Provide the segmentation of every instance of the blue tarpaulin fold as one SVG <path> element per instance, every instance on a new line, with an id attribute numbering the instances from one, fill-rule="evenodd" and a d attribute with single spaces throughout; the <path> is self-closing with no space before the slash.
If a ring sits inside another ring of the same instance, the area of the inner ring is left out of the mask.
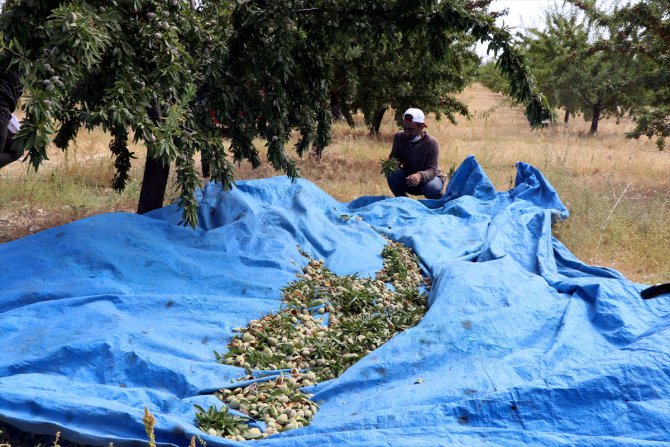
<path id="1" fill-rule="evenodd" d="M 194 230 L 181 225 L 181 211 L 174 205 L 143 215 L 116 213 L 98 215 L 0 245 L 0 344 L 0 421 L 30 432 L 52 434 L 58 431 L 70 441 L 95 445 L 147 445 L 142 420 L 145 405 L 156 416 L 156 443 L 186 447 L 192 434 L 201 436 L 210 447 L 239 444 L 202 433 L 194 425 L 194 406 L 222 405 L 211 393 L 245 374 L 242 369 L 217 363 L 213 351 L 224 352 L 235 328 L 279 308 L 282 290 L 307 263 L 300 250 L 324 262 L 334 273 L 372 275 L 381 268 L 385 236 L 415 249 L 426 272 L 433 280 L 427 313 L 419 325 L 398 335 L 354 365 L 339 378 L 313 387 L 314 399 L 322 404 L 311 425 L 253 442 L 259 446 L 408 446 L 555 446 L 670 446 L 670 300 L 666 297 L 645 301 L 638 296 L 642 287 L 613 270 L 584 264 L 552 235 L 552 223 L 569 215 L 554 189 L 536 168 L 519 162 L 514 189 L 498 193 L 475 159 L 469 156 L 455 172 L 442 199 L 421 201 L 407 198 L 365 197 L 341 204 L 308 181 L 283 177 L 241 182 L 230 192 L 211 182 L 199 194 L 199 227 Z"/>

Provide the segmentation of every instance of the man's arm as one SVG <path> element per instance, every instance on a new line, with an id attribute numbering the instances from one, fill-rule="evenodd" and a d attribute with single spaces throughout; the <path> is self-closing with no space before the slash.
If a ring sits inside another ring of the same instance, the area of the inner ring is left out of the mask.
<path id="1" fill-rule="evenodd" d="M 430 146 L 429 146 L 424 169 L 418 172 L 421 174 L 421 183 L 425 183 L 431 181 L 436 177 L 438 170 L 439 149 L 439 145 L 435 139 L 432 139 Z"/>
<path id="2" fill-rule="evenodd" d="M 388 158 L 390 159 L 394 158 L 400 161 L 401 165 L 403 160 L 402 160 L 400 147 L 400 143 L 398 140 L 398 134 L 395 134 L 393 140 L 391 152 Z"/>

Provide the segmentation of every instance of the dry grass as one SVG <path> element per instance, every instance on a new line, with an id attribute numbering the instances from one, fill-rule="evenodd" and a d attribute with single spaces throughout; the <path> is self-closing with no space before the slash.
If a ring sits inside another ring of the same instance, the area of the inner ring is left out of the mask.
<path id="1" fill-rule="evenodd" d="M 571 218 L 555 227 L 555 234 L 575 255 L 587 262 L 616 268 L 634 280 L 646 283 L 670 281 L 670 226 L 666 224 L 670 219 L 670 154 L 658 151 L 652 140 L 627 140 L 622 134 L 632 126 L 628 119 L 617 124 L 612 120 L 601 121 L 598 136 L 587 136 L 589 124 L 578 118 L 571 121 L 568 126 L 559 125 L 539 131 L 529 129 L 521 108 L 512 106 L 500 96 L 476 84 L 460 95 L 475 116 L 472 120 L 460 119 L 457 126 L 428 117 L 429 132 L 441 143 L 441 168 L 446 171 L 453 166 L 458 166 L 467 155 L 474 154 L 499 191 L 509 189 L 514 181 L 516 161 L 525 161 L 539 168 L 556 189 L 571 211 Z M 37 174 L 26 171 L 26 166 L 17 163 L 0 171 L 0 242 L 13 239 L 38 230 L 100 212 L 135 209 L 143 164 L 144 148 L 135 147 L 138 158 L 133 167 L 133 179 L 127 191 L 120 195 L 110 190 L 109 185 L 113 175 L 107 145 L 109 140 L 99 132 L 80 135 L 77 147 L 65 154 L 54 152 L 53 158 Z M 333 129 L 334 141 L 319 163 L 308 157 L 298 161 L 303 177 L 312 181 L 340 201 L 348 201 L 363 195 L 388 195 L 389 191 L 380 172 L 379 160 L 387 157 L 396 127 L 388 113 L 378 138 L 370 138 L 362 124 L 353 129 L 339 122 Z M 267 164 L 254 172 L 246 163 L 238 167 L 238 179 L 260 178 L 277 175 Z"/>

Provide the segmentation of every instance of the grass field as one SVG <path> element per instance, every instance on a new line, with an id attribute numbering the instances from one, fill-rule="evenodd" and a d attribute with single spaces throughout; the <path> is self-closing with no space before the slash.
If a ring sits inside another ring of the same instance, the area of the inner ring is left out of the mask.
<path id="1" fill-rule="evenodd" d="M 631 126 L 631 121 L 602 120 L 597 136 L 588 136 L 589 123 L 578 117 L 565 126 L 561 124 L 531 132 L 520 107 L 513 106 L 504 98 L 476 84 L 458 96 L 469 105 L 473 119 L 460 118 L 457 125 L 428 116 L 428 130 L 441 144 L 441 168 L 446 171 L 459 165 L 467 155 L 473 154 L 484 168 L 498 190 L 507 190 L 513 185 L 516 161 L 525 161 L 539 168 L 556 189 L 571 212 L 571 217 L 554 228 L 555 235 L 578 257 L 588 263 L 615 268 L 633 280 L 645 283 L 670 282 L 670 175 L 670 153 L 658 151 L 652 140 L 628 140 L 623 135 Z M 135 210 L 143 167 L 144 149 L 140 146 L 134 148 L 138 157 L 134 164 L 131 183 L 123 194 L 114 193 L 109 186 L 113 173 L 107 137 L 99 132 L 81 133 L 75 146 L 65 154 L 53 149 L 50 160 L 36 173 L 29 171 L 26 164 L 16 163 L 0 170 L 0 242 L 4 242 L 96 213 Z M 389 194 L 384 178 L 380 174 L 379 160 L 388 156 L 392 137 L 397 128 L 388 112 L 378 139 L 370 137 L 362 123 L 353 129 L 342 123 L 336 123 L 333 133 L 334 140 L 320 162 L 307 157 L 299 161 L 302 176 L 312 181 L 340 201 L 348 201 L 360 196 Z M 260 178 L 278 175 L 266 165 L 255 171 L 243 163 L 238 170 L 237 179 Z"/>

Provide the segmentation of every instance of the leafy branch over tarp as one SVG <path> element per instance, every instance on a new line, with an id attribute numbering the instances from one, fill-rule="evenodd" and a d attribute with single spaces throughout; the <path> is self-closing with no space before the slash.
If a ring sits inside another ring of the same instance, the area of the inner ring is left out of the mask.
<path id="1" fill-rule="evenodd" d="M 552 116 L 509 32 L 494 25 L 495 13 L 488 12 L 488 2 L 393 1 L 349 0 L 325 1 L 205 1 L 194 4 L 181 0 L 10 0 L 5 3 L 0 20 L 1 41 L 0 72 L 18 71 L 25 86 L 25 120 L 16 140 L 24 147 L 35 170 L 47 159 L 50 142 L 65 150 L 81 128 L 100 127 L 115 138 L 110 148 L 116 162 L 115 189 L 125 186 L 132 156 L 126 141 L 142 142 L 148 149 L 148 160 L 167 167 L 175 163 L 184 223 L 195 227 L 197 218 L 194 194 L 199 182 L 195 164 L 197 153 L 209 164 L 211 178 L 229 188 L 233 186 L 235 162 L 249 161 L 254 168 L 262 163 L 255 142 L 260 138 L 267 148 L 267 161 L 276 169 L 294 178 L 300 173 L 285 149 L 296 129 L 301 136 L 295 148 L 299 156 L 312 146 L 320 154 L 330 141 L 331 94 L 336 83 L 335 66 L 345 61 L 338 53 L 342 42 L 356 38 L 362 52 L 376 47 L 380 40 L 395 41 L 401 34 L 409 50 L 458 63 L 458 56 L 472 40 L 488 42 L 490 50 L 498 54 L 499 69 L 510 79 L 513 99 L 527 104 L 526 114 L 533 127 Z M 466 113 L 463 106 L 446 95 L 440 100 L 443 113 Z M 160 206 L 165 188 L 145 189 L 152 179 L 145 176 L 139 202 L 148 195 L 161 194 L 154 206 Z M 456 81 L 458 70 L 444 74 Z M 379 89 L 396 88 L 379 82 Z"/>

